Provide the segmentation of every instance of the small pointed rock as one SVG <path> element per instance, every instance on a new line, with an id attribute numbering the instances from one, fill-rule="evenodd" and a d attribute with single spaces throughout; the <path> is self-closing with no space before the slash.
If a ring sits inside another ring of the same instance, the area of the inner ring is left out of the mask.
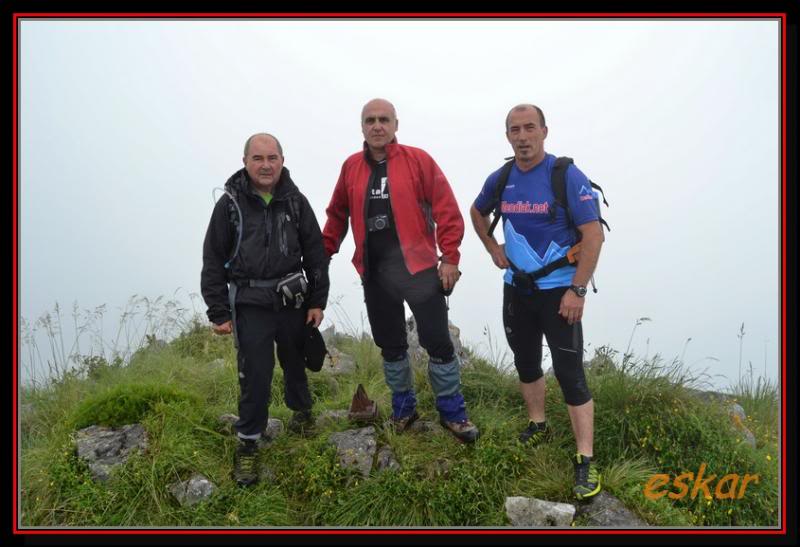
<path id="1" fill-rule="evenodd" d="M 348 418 L 355 422 L 374 422 L 377 418 L 378 414 L 377 409 L 377 405 L 374 401 L 370 400 L 362 384 L 359 384 L 353 397 L 349 411 Z"/>

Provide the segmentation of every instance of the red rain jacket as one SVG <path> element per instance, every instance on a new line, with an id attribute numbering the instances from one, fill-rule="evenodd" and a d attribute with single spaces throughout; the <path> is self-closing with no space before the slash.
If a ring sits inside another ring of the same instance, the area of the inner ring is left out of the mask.
<path id="1" fill-rule="evenodd" d="M 464 222 L 450 185 L 436 162 L 422 149 L 395 143 L 387 144 L 387 177 L 389 181 L 391 207 L 398 237 L 406 266 L 411 274 L 436 266 L 439 260 L 436 248 L 437 242 L 442 254 L 441 259 L 446 263 L 458 265 L 460 258 L 459 246 L 464 236 Z M 347 232 L 347 220 L 349 215 L 356 246 L 352 261 L 359 275 L 364 275 L 364 250 L 366 239 L 366 201 L 371 169 L 366 157 L 366 143 L 364 151 L 353 154 L 344 162 L 331 200 L 326 210 L 327 220 L 323 231 L 324 249 L 329 257 L 338 252 L 341 243 Z"/>

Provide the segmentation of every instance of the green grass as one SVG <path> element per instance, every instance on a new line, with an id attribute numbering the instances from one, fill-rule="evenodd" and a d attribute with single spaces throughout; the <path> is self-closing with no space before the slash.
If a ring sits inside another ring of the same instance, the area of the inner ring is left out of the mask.
<path id="1" fill-rule="evenodd" d="M 752 448 L 745 443 L 742 435 L 734 430 L 724 402 L 703 402 L 684 388 L 695 380 L 688 377 L 679 362 L 664 364 L 656 355 L 652 360 L 629 362 L 626 370 L 619 369 L 595 376 L 591 374 L 596 407 L 596 430 L 595 453 L 606 461 L 618 461 L 633 458 L 643 458 L 655 466 L 659 473 L 665 473 L 673 477 L 684 472 L 697 473 L 703 463 L 707 466 L 706 476 L 716 474 L 719 478 L 730 473 L 760 475 L 760 481 L 746 498 L 733 500 L 705 499 L 701 494 L 694 499 L 689 496 L 676 501 L 673 506 L 690 512 L 690 522 L 697 525 L 732 526 L 753 526 L 777 523 L 778 487 L 777 444 L 766 444 Z"/>
<path id="2" fill-rule="evenodd" d="M 526 496 L 571 503 L 573 438 L 561 392 L 554 378 L 547 378 L 547 413 L 554 434 L 552 442 L 531 450 L 515 441 L 526 420 L 516 376 L 476 357 L 461 373 L 470 418 L 481 428 L 481 438 L 475 446 L 461 445 L 445 432 L 395 434 L 377 425 L 378 444 L 391 446 L 402 468 L 398 471 L 375 471 L 366 479 L 339 466 L 328 436 L 351 426 L 334 422 L 306 440 L 286 433 L 262 451 L 262 461 L 276 476 L 249 489 L 238 488 L 230 478 L 235 441 L 217 421 L 220 414 L 237 411 L 238 384 L 232 339 L 213 335 L 198 322 L 165 347 L 137 351 L 128 365 L 95 359 L 84 370 L 66 374 L 47 385 L 20 391 L 21 403 L 31 406 L 21 424 L 22 525 L 36 526 L 507 526 L 503 503 L 508 496 Z M 762 526 L 778 524 L 778 420 L 774 386 L 756 382 L 739 386 L 735 395 L 749 415 L 747 425 L 758 437 L 757 448 L 748 447 L 732 427 L 723 403 L 705 403 L 685 389 L 697 384 L 677 363 L 663 363 L 659 357 L 638 361 L 628 354 L 620 363 L 613 352 L 600 351 L 586 375 L 595 400 L 595 454 L 604 477 L 605 488 L 645 521 L 656 526 Z M 309 374 L 315 412 L 347 408 L 357 385 L 362 384 L 387 418 L 392 398 L 383 380 L 380 353 L 369 338 L 338 337 L 337 348 L 353 356 L 357 367 L 351 375 Z M 75 430 L 91 423 L 118 425 L 140 421 L 148 432 L 149 449 L 120 467 L 106 484 L 94 482 L 87 467 L 75 457 Z M 759 473 L 761 482 L 750 486 L 744 498 L 735 500 L 644 498 L 643 486 L 654 473 L 696 472 L 704 462 L 712 473 Z M 196 472 L 204 473 L 218 488 L 210 500 L 183 509 L 166 489 L 169 484 Z M 413 364 L 421 418 L 436 421 L 433 399 L 423 362 Z M 282 372 L 276 366 L 270 415 L 287 421 L 291 414 L 283 399 Z"/>
<path id="3" fill-rule="evenodd" d="M 746 426 L 754 433 L 758 446 L 777 445 L 779 432 L 779 407 L 778 384 L 762 377 L 754 379 L 751 366 L 748 374 L 732 386 L 731 393 L 736 401 L 743 407 L 747 416 Z"/>

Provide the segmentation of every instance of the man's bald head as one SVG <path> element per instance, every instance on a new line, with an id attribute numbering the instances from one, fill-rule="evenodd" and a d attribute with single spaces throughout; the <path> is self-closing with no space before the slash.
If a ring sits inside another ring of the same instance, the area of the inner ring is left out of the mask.
<path id="1" fill-rule="evenodd" d="M 244 148 L 244 152 L 243 157 L 246 158 L 248 154 L 250 148 L 251 142 L 255 139 L 270 139 L 275 142 L 278 150 L 279 154 L 283 157 L 282 147 L 280 143 L 277 138 L 270 134 L 266 133 L 258 133 L 249 137 L 246 142 Z"/>
<path id="2" fill-rule="evenodd" d="M 364 105 L 361 116 L 361 124 L 362 132 L 373 159 L 379 161 L 386 156 L 386 145 L 396 142 L 395 134 L 399 126 L 394 106 L 388 101 L 384 99 L 373 99 Z"/>
<path id="3" fill-rule="evenodd" d="M 384 99 L 378 98 L 373 99 L 366 103 L 362 109 L 361 116 L 361 121 L 364 122 L 365 113 L 370 110 L 374 107 L 378 107 L 382 109 L 388 108 L 391 112 L 392 115 L 395 120 L 397 119 L 396 110 L 392 103 Z"/>

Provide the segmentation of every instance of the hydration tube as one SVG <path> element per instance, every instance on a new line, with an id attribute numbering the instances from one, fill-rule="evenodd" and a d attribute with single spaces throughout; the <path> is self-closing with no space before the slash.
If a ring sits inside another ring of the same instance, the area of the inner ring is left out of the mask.
<path id="1" fill-rule="evenodd" d="M 220 190 L 228 196 L 236 207 L 239 218 L 239 224 L 237 230 L 238 233 L 236 246 L 233 254 L 229 260 L 224 265 L 225 269 L 229 269 L 232 262 L 237 256 L 242 237 L 243 229 L 242 222 L 243 224 L 243 217 L 239 206 L 234 196 L 223 188 L 217 187 L 212 190 L 212 198 L 215 204 L 217 203 L 216 195 L 216 191 Z"/>

